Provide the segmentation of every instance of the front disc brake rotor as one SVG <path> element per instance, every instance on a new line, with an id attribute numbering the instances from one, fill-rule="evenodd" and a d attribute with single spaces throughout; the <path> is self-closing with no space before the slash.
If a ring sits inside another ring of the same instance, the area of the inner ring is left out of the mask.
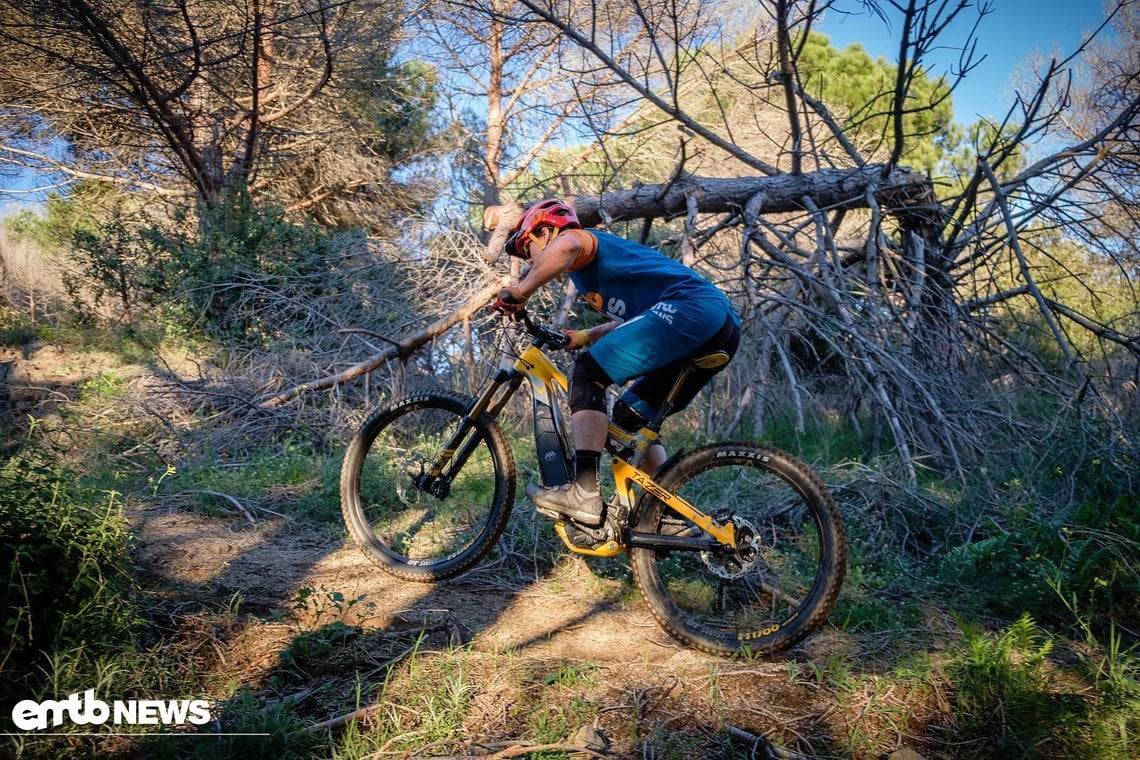
<path id="1" fill-rule="evenodd" d="M 404 475 L 396 478 L 396 489 L 399 500 L 406 506 L 414 508 L 419 507 L 425 495 L 418 482 L 423 477 L 424 467 L 422 461 L 418 467 L 418 475 L 415 467 L 411 465 L 403 468 Z"/>

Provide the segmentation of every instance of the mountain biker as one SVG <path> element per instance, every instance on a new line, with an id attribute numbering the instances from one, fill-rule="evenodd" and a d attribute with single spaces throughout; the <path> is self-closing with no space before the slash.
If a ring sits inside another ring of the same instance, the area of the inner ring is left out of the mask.
<path id="1" fill-rule="evenodd" d="M 588 348 L 577 357 L 571 375 L 570 404 L 575 445 L 575 477 L 568 485 L 527 489 L 528 497 L 542 510 L 558 513 L 591 528 L 601 525 L 604 508 L 597 471 L 607 435 L 606 387 L 636 379 L 614 406 L 614 423 L 630 431 L 638 430 L 654 418 L 688 359 L 722 349 L 732 358 L 740 342 L 741 320 L 726 295 L 691 269 L 653 249 L 603 231 L 583 229 L 574 210 L 562 200 L 545 200 L 528 207 L 506 242 L 506 252 L 532 264 L 520 283 L 502 289 L 490 308 L 509 314 L 517 313 L 536 290 L 566 273 L 590 305 L 612 320 L 587 330 L 568 331 L 570 349 Z M 682 410 L 724 365 L 714 369 L 695 369 L 676 399 L 674 412 Z M 651 447 L 642 468 L 653 473 L 667 458 L 659 441 Z"/>

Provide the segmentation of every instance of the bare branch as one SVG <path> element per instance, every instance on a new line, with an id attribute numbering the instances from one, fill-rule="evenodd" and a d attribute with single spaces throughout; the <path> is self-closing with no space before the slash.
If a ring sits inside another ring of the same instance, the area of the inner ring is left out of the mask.
<path id="1" fill-rule="evenodd" d="M 627 68 L 621 65 L 592 39 L 575 26 L 570 19 L 563 18 L 550 7 L 544 6 L 533 0 L 520 0 L 521 4 L 531 10 L 534 14 L 588 51 L 612 71 L 627 85 L 647 101 L 691 131 L 745 164 L 766 175 L 775 175 L 779 172 L 775 167 L 754 157 L 726 139 L 708 129 L 691 116 L 665 100 L 650 87 L 640 80 Z"/>
<path id="2" fill-rule="evenodd" d="M 461 308 L 436 321 L 424 329 L 399 341 L 394 345 L 333 375 L 304 384 L 260 402 L 258 406 L 264 409 L 273 409 L 305 393 L 328 389 L 371 372 L 393 359 L 406 357 L 433 339 L 443 334 L 487 305 L 504 283 L 496 282 L 482 289 Z"/>

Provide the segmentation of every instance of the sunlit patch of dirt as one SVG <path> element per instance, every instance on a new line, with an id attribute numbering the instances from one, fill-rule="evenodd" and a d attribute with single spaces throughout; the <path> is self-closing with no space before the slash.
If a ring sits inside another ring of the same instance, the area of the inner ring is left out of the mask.
<path id="1" fill-rule="evenodd" d="M 419 584 L 392 579 L 341 538 L 278 518 L 251 525 L 241 516 L 186 513 L 157 502 L 137 505 L 137 560 L 152 582 L 184 600 L 210 600 L 216 610 L 200 653 L 211 660 L 206 684 L 218 698 L 238 684 L 254 689 L 267 706 L 284 702 L 314 724 L 344 719 L 364 702 L 367 709 L 357 718 L 363 731 L 380 730 L 387 707 L 373 699 L 404 699 L 412 690 L 438 688 L 440 681 L 461 671 L 469 692 L 461 733 L 472 749 L 507 746 L 532 734 L 534 711 L 553 711 L 569 722 L 579 712 L 595 715 L 591 725 L 610 739 L 613 757 L 636 757 L 644 746 L 677 746 L 680 753 L 718 754 L 729 740 L 738 748 L 791 747 L 808 757 L 849 745 L 856 756 L 877 757 L 908 745 L 925 748 L 920 738 L 948 720 L 946 695 L 929 681 L 877 678 L 866 669 L 877 667 L 854 638 L 833 628 L 824 629 L 795 651 L 766 661 L 735 660 L 706 655 L 680 645 L 661 630 L 620 569 L 600 571 L 587 560 L 567 557 L 531 578 L 504 577 L 492 565 L 449 583 Z"/>

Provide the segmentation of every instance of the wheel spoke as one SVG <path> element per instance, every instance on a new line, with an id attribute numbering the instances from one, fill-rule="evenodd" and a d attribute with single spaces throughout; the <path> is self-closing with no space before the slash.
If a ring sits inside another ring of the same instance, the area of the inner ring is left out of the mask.
<path id="1" fill-rule="evenodd" d="M 400 402 L 370 418 L 348 451 L 342 475 L 342 507 L 350 532 L 366 552 L 386 569 L 406 578 L 429 580 L 458 574 L 487 552 L 500 533 L 509 513 L 514 490 L 513 460 L 500 431 L 489 422 L 476 421 L 465 439 L 462 461 L 453 460 L 446 482 L 423 478 L 423 473 L 439 460 L 441 452 L 455 447 L 453 440 L 463 421 L 467 401 L 443 395 Z"/>

